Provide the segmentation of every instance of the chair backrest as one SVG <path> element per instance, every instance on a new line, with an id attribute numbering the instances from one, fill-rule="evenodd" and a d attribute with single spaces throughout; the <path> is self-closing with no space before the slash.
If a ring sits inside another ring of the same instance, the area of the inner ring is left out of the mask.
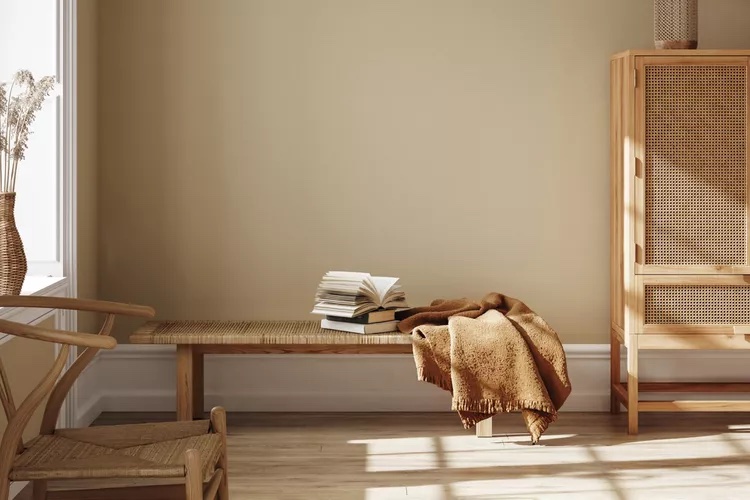
<path id="1" fill-rule="evenodd" d="M 0 296 L 0 307 L 38 308 L 89 311 L 106 314 L 103 324 L 98 334 L 81 333 L 69 331 L 43 328 L 0 319 L 0 332 L 24 338 L 61 344 L 61 348 L 50 370 L 24 400 L 20 405 L 16 406 L 6 372 L 0 359 L 0 401 L 8 421 L 7 426 L 0 442 L 0 465 L 10 463 L 15 455 L 23 450 L 22 434 L 30 419 L 45 397 L 49 396 L 44 412 L 39 434 L 53 434 L 64 399 L 76 380 L 100 349 L 113 349 L 116 345 L 116 340 L 110 336 L 116 315 L 123 315 L 150 318 L 156 314 L 151 307 L 110 302 L 79 299 L 48 297 L 14 296 Z M 86 348 L 79 352 L 74 363 L 63 373 L 71 346 Z"/>

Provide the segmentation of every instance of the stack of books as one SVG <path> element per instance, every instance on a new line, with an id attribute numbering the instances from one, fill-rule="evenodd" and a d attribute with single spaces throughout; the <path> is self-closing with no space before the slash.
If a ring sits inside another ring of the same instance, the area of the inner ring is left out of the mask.
<path id="1" fill-rule="evenodd" d="M 329 271 L 322 279 L 316 293 L 316 302 L 312 313 L 326 316 L 321 321 L 321 327 L 326 329 L 365 334 L 381 333 L 397 331 L 397 325 L 403 315 L 403 311 L 408 308 L 404 293 L 397 283 L 399 278 L 372 276 L 368 273 L 339 271 Z"/>

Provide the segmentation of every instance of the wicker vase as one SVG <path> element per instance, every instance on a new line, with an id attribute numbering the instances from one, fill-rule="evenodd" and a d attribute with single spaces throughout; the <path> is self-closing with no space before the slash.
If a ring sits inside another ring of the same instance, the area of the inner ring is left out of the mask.
<path id="1" fill-rule="evenodd" d="M 16 193 L 0 193 L 0 295 L 19 295 L 27 272 L 27 262 L 22 242 L 16 226 L 14 212 Z"/>
<path id="2" fill-rule="evenodd" d="M 654 30 L 655 48 L 660 49 L 696 49 L 698 45 L 698 0 L 654 0 Z"/>

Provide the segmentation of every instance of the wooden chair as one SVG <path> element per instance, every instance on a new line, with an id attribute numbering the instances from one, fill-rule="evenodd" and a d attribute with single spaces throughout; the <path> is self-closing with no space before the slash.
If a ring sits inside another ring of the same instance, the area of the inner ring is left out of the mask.
<path id="1" fill-rule="evenodd" d="M 149 307 L 108 302 L 76 299 L 17 296 L 0 296 L 0 307 L 27 307 L 90 311 L 106 314 L 101 330 L 96 334 L 47 329 L 0 319 L 0 332 L 20 337 L 61 344 L 61 349 L 51 369 L 36 387 L 19 406 L 15 405 L 5 370 L 0 361 L 0 401 L 9 421 L 0 443 L 0 500 L 8 500 L 11 481 L 31 481 L 34 500 L 49 498 L 124 498 L 128 499 L 169 498 L 175 493 L 188 500 L 228 500 L 226 434 L 226 416 L 223 408 L 213 408 L 209 420 L 147 424 L 93 427 L 82 429 L 55 429 L 63 401 L 75 381 L 99 350 L 115 348 L 116 340 L 109 335 L 117 315 L 151 318 L 155 312 Z M 87 490 L 83 493 L 47 492 L 47 481 L 69 479 L 119 479 L 145 478 L 180 478 L 185 484 Z M 32 415 L 48 395 L 39 435 L 24 445 L 22 434 Z M 71 346 L 82 348 L 73 364 L 63 373 Z"/>

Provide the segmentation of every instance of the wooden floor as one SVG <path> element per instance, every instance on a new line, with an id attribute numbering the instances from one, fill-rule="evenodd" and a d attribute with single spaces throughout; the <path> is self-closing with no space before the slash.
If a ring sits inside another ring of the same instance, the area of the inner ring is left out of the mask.
<path id="1" fill-rule="evenodd" d="M 493 438 L 478 439 L 461 427 L 456 414 L 229 414 L 230 491 L 232 499 L 320 499 L 373 500 L 396 499 L 642 499 L 750 499 L 750 414 L 643 414 L 640 436 L 627 436 L 625 415 L 563 413 L 538 446 L 532 446 L 517 414 L 497 416 Z M 142 414 L 104 414 L 96 424 L 125 423 L 162 420 L 172 415 Z"/>

